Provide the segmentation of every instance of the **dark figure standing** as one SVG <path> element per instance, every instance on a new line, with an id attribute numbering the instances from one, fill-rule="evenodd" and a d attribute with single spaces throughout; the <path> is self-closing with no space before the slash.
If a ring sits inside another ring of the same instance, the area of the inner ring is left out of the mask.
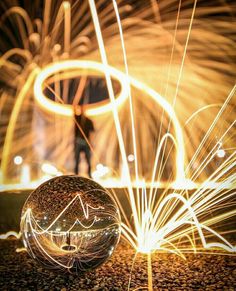
<path id="1" fill-rule="evenodd" d="M 88 167 L 88 176 L 91 177 L 91 152 L 90 147 L 86 140 L 87 139 L 90 143 L 90 133 L 94 131 L 94 128 L 93 123 L 89 118 L 84 115 L 84 110 L 82 105 L 81 107 L 81 111 L 80 115 L 76 115 L 75 111 L 74 113 L 75 123 L 75 174 L 78 174 L 79 172 L 80 156 L 81 152 L 84 152 Z"/>

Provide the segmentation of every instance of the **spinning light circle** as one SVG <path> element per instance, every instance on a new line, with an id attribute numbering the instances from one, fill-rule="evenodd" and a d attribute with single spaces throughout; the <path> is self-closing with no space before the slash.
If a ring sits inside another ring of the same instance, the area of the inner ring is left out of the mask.
<path id="1" fill-rule="evenodd" d="M 121 87 L 119 93 L 116 97 L 116 105 L 119 106 L 127 99 L 128 95 L 128 86 L 126 76 L 116 69 L 110 66 L 106 66 L 101 63 L 91 61 L 77 60 L 67 60 L 53 63 L 43 68 L 37 76 L 34 85 L 34 95 L 37 102 L 40 107 L 44 110 L 64 116 L 73 116 L 73 110 L 72 105 L 66 104 L 61 104 L 57 102 L 50 100 L 44 93 L 45 86 L 44 84 L 47 79 L 58 73 L 64 73 L 73 74 L 73 70 L 80 70 L 80 74 L 91 75 L 89 74 L 98 75 L 105 74 L 107 71 L 111 77 L 118 81 Z M 86 105 L 86 115 L 91 116 L 102 114 L 111 111 L 112 107 L 111 103 L 108 101 L 102 101 L 90 105 Z"/>
<path id="2" fill-rule="evenodd" d="M 44 183 L 31 193 L 24 206 L 22 212 L 21 227 L 23 242 L 27 250 L 31 256 L 41 262 L 44 266 L 56 269 L 67 269 L 71 271 L 81 272 L 99 266 L 109 258 L 118 242 L 120 235 L 120 217 L 117 205 L 106 190 L 94 181 L 82 177 L 66 175 L 54 178 Z"/>
<path id="3" fill-rule="evenodd" d="M 40 107 L 44 109 L 45 111 L 64 116 L 73 116 L 73 110 L 72 105 L 59 103 L 51 100 L 44 94 L 45 81 L 57 73 L 61 73 L 60 78 L 64 78 L 74 74 L 73 70 L 80 70 L 80 75 L 83 74 L 87 76 L 93 72 L 106 75 L 107 74 L 119 82 L 121 87 L 118 96 L 116 96 L 115 102 L 116 106 L 121 106 L 128 97 L 129 99 L 130 91 L 130 86 L 134 86 L 135 88 L 144 92 L 152 99 L 163 108 L 170 118 L 173 123 L 175 133 L 177 154 L 176 157 L 176 180 L 178 185 L 183 185 L 186 181 L 184 170 L 185 162 L 185 153 L 182 129 L 176 115 L 173 107 L 162 96 L 145 84 L 132 77 L 128 76 L 115 68 L 104 64 L 92 61 L 72 59 L 74 60 L 61 61 L 50 64 L 41 70 L 37 76 L 34 85 L 34 95 L 36 100 Z M 105 105 L 104 102 L 99 102 L 91 105 L 87 105 L 86 115 L 91 116 L 102 114 L 111 111 L 113 104 L 108 101 Z M 99 103 L 104 104 L 99 106 Z"/>

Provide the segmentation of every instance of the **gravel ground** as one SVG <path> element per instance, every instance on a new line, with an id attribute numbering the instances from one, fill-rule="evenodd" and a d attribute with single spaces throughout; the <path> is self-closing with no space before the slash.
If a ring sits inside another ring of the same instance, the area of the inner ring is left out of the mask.
<path id="1" fill-rule="evenodd" d="M 120 243 L 110 260 L 96 270 L 80 275 L 65 273 L 63 274 L 43 269 L 42 266 L 29 257 L 26 252 L 16 253 L 15 249 L 21 245 L 20 241 L 14 240 L 5 240 L 0 242 L 0 258 L 1 262 L 0 269 L 0 290 L 62 290 L 60 291 L 75 290 L 87 291 L 90 290 L 127 290 L 134 253 L 126 244 Z M 152 269 L 153 267 L 153 290 L 236 290 L 236 257 L 228 255 L 186 254 L 187 260 L 184 260 L 172 254 L 155 254 L 153 257 Z M 142 255 L 138 255 L 135 262 L 131 278 L 130 291 L 143 286 L 142 290 L 147 290 L 147 282 L 146 257 Z"/>

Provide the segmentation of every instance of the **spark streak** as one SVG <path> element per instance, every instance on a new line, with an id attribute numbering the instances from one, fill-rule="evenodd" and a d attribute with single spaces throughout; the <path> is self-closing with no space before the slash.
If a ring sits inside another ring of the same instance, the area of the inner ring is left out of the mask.
<path id="1" fill-rule="evenodd" d="M 0 57 L 1 81 L 16 90 L 12 113 L 8 105 L 10 93 L 2 92 L 0 109 L 7 121 L 10 116 L 7 126 L 3 125 L 4 138 L 0 140 L 4 147 L 1 156 L 1 174 L 5 180 L 12 157 L 19 155 L 25 158 L 18 149 L 24 145 L 29 135 L 19 142 L 17 148 L 11 153 L 14 136 L 17 141 L 17 129 L 23 127 L 17 120 L 27 93 L 34 98 L 27 108 L 33 112 L 30 124 L 36 119 L 50 123 L 39 131 L 57 138 L 65 144 L 66 151 L 59 150 L 55 160 L 63 156 L 62 165 L 66 164 L 71 152 L 66 148 L 72 126 L 73 107 L 81 97 L 87 81 L 95 77 L 105 80 L 109 95 L 109 100 L 86 105 L 86 114 L 92 117 L 99 127 L 96 149 L 96 163 L 101 163 L 114 174 L 104 181 L 112 187 L 120 178 L 119 167 L 124 169 L 121 186 L 128 188 L 127 197 L 130 209 L 126 211 L 126 201 L 113 191 L 113 195 L 119 206 L 123 216 L 122 228 L 123 236 L 136 251 L 147 254 L 148 282 L 149 291 L 153 289 L 151 257 L 153 251 L 171 252 L 184 258 L 185 251 L 198 252 L 202 249 L 235 252 L 235 245 L 226 238 L 232 231 L 221 231 L 216 228 L 235 218 L 236 154 L 234 140 L 236 123 L 234 113 L 236 89 L 234 71 L 235 41 L 233 37 L 233 28 L 227 18 L 218 20 L 214 14 L 229 13 L 225 6 L 209 7 L 200 0 L 186 1 L 151 1 L 151 6 L 146 5 L 139 8 L 132 4 L 123 5 L 115 0 L 108 3 L 91 0 L 71 5 L 66 1 L 59 3 L 56 13 L 50 0 L 45 2 L 43 22 L 38 19 L 37 30 L 25 11 L 18 7 L 10 8 L 1 20 L 0 26 L 4 24 L 6 18 L 16 14 L 19 33 L 23 49 L 11 48 Z M 66 246 L 66 232 L 60 231 L 51 233 L 50 229 L 60 216 L 45 230 L 41 229 L 29 210 L 27 224 L 36 236 L 47 233 L 47 239 L 59 246 L 58 253 L 72 252 L 59 247 Z M 81 78 L 73 101 L 69 105 L 68 94 L 70 80 Z M 48 153 L 58 143 L 46 141 L 44 152 Z M 88 217 L 89 208 L 80 201 L 84 217 Z M 20 77 L 17 84 L 11 81 L 8 74 Z M 78 224 L 82 227 L 87 227 L 76 219 L 69 231 Z M 48 97 L 45 88 L 53 93 L 53 100 Z M 120 90 L 114 90 L 112 81 L 116 81 Z M 41 247 L 41 240 L 34 236 L 36 245 Z M 104 155 L 106 149 L 107 162 L 98 160 Z M 168 182 L 161 181 L 165 169 Z M 30 133 L 30 143 L 34 145 L 34 135 Z M 97 222 L 95 216 L 88 229 Z M 77 17 L 72 11 L 79 6 Z M 16 54 L 21 62 L 13 61 Z M 170 155 L 172 170 L 168 169 Z M 40 248 L 44 255 L 48 256 L 44 248 Z M 55 21 L 49 19 L 55 12 Z M 59 36 L 62 26 L 65 34 Z M 62 266 L 71 266 L 72 260 L 68 265 L 61 262 Z M 4 234 L 0 238 L 7 238 L 9 234 Z M 133 158 L 127 163 L 129 155 Z M 33 44 L 35 52 L 30 49 Z M 63 239 L 58 240 L 62 233 Z M 81 196 L 76 196 L 74 202 Z"/>

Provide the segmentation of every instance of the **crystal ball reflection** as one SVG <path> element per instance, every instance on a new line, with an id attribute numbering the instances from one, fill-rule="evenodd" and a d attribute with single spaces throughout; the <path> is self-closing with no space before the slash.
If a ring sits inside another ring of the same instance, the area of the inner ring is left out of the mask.
<path id="1" fill-rule="evenodd" d="M 66 269 L 78 272 L 94 268 L 105 262 L 112 253 L 119 240 L 120 234 L 120 217 L 117 205 L 110 195 L 105 189 L 95 182 L 86 178 L 75 176 L 61 176 L 52 179 L 44 183 L 31 193 L 22 210 L 21 229 L 24 245 L 31 256 L 41 262 L 47 267 L 58 269 Z"/>

